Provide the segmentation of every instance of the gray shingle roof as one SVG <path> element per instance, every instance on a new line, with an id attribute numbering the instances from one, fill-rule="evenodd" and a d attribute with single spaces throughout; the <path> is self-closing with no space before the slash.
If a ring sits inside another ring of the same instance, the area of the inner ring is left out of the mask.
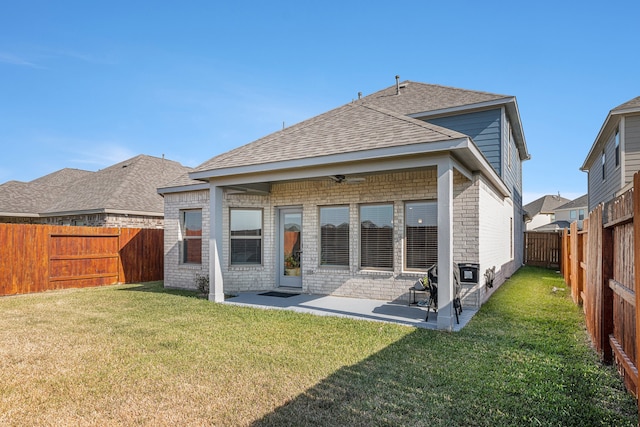
<path id="1" fill-rule="evenodd" d="M 257 165 L 288 160 L 296 160 L 336 154 L 351 153 L 379 148 L 394 147 L 419 143 L 459 139 L 467 136 L 458 132 L 408 117 L 380 107 L 359 102 L 353 102 L 297 124 L 215 157 L 197 167 L 194 172 L 242 166 Z"/>
<path id="2" fill-rule="evenodd" d="M 0 185 L 0 212 L 9 213 L 30 214 L 35 215 L 46 209 L 55 199 L 57 194 L 64 190 L 65 186 L 94 172 L 76 169 L 65 168 L 28 182 L 10 181 L 4 184 Z"/>
<path id="3" fill-rule="evenodd" d="M 324 156 L 352 153 L 380 148 L 388 148 L 428 142 L 445 141 L 468 137 L 461 133 L 408 117 L 408 115 L 457 107 L 465 107 L 495 101 L 509 103 L 509 110 L 517 115 L 517 108 L 513 97 L 509 96 L 409 81 L 401 82 L 400 96 L 396 92 L 396 84 L 387 88 L 302 122 L 210 159 L 195 168 L 194 173 L 229 168 L 263 165 L 275 162 L 308 159 Z M 519 137 L 522 159 L 528 159 L 524 137 Z M 515 117 L 519 128 L 519 117 Z"/>
<path id="4" fill-rule="evenodd" d="M 612 110 L 610 111 L 615 112 L 631 108 L 640 108 L 640 96 L 635 98 L 634 98 L 616 107 Z"/>
<path id="5" fill-rule="evenodd" d="M 94 172 L 65 169 L 27 183 L 9 182 L 0 186 L 0 212 L 9 213 L 30 213 L 45 216 L 60 213 L 70 213 L 86 211 L 115 211 L 163 214 L 163 198 L 157 194 L 157 188 L 192 170 L 174 161 L 144 155 L 140 155 L 104 169 Z"/>
<path id="6" fill-rule="evenodd" d="M 580 208 L 586 208 L 588 205 L 588 194 L 579 197 L 567 203 L 557 207 L 554 209 L 557 210 L 571 209 Z"/>
<path id="7" fill-rule="evenodd" d="M 405 81 L 400 84 L 400 95 L 397 95 L 397 90 L 395 85 L 374 93 L 363 98 L 360 102 L 370 105 L 376 105 L 404 115 L 414 114 L 470 105 L 512 97 L 509 96 L 443 86 L 410 81 Z"/>
<path id="8" fill-rule="evenodd" d="M 523 207 L 524 211 L 531 217 L 541 213 L 553 213 L 556 208 L 570 201 L 569 199 L 562 197 L 558 195 L 546 195 L 529 203 Z"/>

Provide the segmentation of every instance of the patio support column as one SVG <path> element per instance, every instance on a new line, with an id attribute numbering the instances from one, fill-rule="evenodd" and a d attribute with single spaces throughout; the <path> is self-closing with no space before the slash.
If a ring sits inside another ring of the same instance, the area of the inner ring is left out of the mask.
<path id="1" fill-rule="evenodd" d="M 208 300 L 216 302 L 224 302 L 222 266 L 222 253 L 223 231 L 222 221 L 223 211 L 222 206 L 223 192 L 222 188 L 210 183 L 210 206 L 209 225 L 210 229 L 209 244 L 209 269 L 210 287 Z"/>
<path id="2" fill-rule="evenodd" d="M 453 162 L 449 156 L 438 161 L 437 167 L 438 227 L 438 305 L 437 328 L 443 330 L 452 331 L 454 318 L 453 311 L 453 300 L 454 290 L 452 264 L 453 260 L 453 166 Z"/>

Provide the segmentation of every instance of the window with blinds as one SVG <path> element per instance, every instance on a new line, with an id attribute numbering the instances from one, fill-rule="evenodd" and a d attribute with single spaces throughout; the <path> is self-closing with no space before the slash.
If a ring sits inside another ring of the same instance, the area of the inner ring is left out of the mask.
<path id="1" fill-rule="evenodd" d="M 411 269 L 424 270 L 437 263 L 437 254 L 438 250 L 437 237 L 437 201 L 430 201 L 428 202 L 409 202 L 405 204 L 405 257 L 406 269 Z"/>
<path id="2" fill-rule="evenodd" d="M 331 207 L 320 207 L 320 265 L 325 266 L 349 266 L 349 206 L 333 206 Z"/>
<path id="3" fill-rule="evenodd" d="M 385 269 L 393 269 L 393 204 L 386 204 L 384 205 L 366 205 L 360 206 L 360 268 Z"/>
<path id="4" fill-rule="evenodd" d="M 180 218 L 181 236 L 182 240 L 181 245 L 181 262 L 187 264 L 200 264 L 202 261 L 202 211 L 198 209 L 199 210 L 188 210 L 180 211 Z"/>
<path id="5" fill-rule="evenodd" d="M 231 209 L 230 214 L 230 256 L 232 265 L 262 264 L 262 210 L 248 209 Z"/>

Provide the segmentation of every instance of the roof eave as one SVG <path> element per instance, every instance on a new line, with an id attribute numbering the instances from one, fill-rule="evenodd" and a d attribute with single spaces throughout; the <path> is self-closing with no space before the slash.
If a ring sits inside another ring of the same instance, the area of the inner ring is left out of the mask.
<path id="1" fill-rule="evenodd" d="M 0 217 L 23 217 L 34 218 L 38 218 L 40 215 L 36 213 L 31 213 L 11 212 L 0 212 Z"/>
<path id="2" fill-rule="evenodd" d="M 379 171 L 425 166 L 423 158 L 446 155 L 454 157 L 462 166 L 473 172 L 481 171 L 505 198 L 511 196 L 509 189 L 471 139 L 466 137 L 438 142 L 430 142 L 333 155 L 248 166 L 216 169 L 191 173 L 190 179 L 212 180 L 216 185 L 231 186 L 254 180 L 285 180 L 306 179 L 324 175 L 344 174 L 347 168 L 351 174 Z"/>
<path id="3" fill-rule="evenodd" d="M 636 107 L 617 110 L 611 110 L 608 114 L 599 131 L 595 140 L 580 169 L 582 172 L 588 172 L 605 142 L 602 138 L 606 132 L 614 123 L 614 119 L 618 120 L 620 116 L 635 113 L 640 113 L 640 108 Z"/>
<path id="4" fill-rule="evenodd" d="M 205 182 L 201 182 L 203 183 L 182 185 L 167 187 L 162 187 L 157 189 L 158 194 L 164 196 L 164 194 L 176 193 L 193 191 L 204 190 L 209 189 L 209 184 Z"/>
<path id="5" fill-rule="evenodd" d="M 196 180 L 206 180 L 229 176 L 262 173 L 283 170 L 308 168 L 326 165 L 341 164 L 352 162 L 378 160 L 405 155 L 441 152 L 454 149 L 468 139 L 467 137 L 435 142 L 420 143 L 358 151 L 297 159 L 242 166 L 223 168 L 218 168 L 189 173 L 189 178 Z M 340 168 L 338 173 L 345 173 Z"/>
<path id="6" fill-rule="evenodd" d="M 147 216 L 164 216 L 164 212 L 137 211 L 133 210 L 112 209 L 106 208 L 102 208 L 98 209 L 76 210 L 65 211 L 51 212 L 42 213 L 38 216 L 43 217 L 72 216 L 83 215 L 108 214 L 126 215 Z"/>

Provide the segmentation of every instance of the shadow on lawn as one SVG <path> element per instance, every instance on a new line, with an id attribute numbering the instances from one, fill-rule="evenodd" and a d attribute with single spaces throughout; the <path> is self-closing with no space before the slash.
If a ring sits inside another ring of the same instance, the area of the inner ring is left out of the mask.
<path id="1" fill-rule="evenodd" d="M 488 396 L 479 397 L 477 391 L 464 389 L 466 381 L 459 381 L 466 373 L 461 369 L 454 369 L 447 355 L 456 351 L 459 335 L 433 331 L 417 330 L 358 364 L 342 368 L 302 394 L 252 424 L 254 426 L 317 425 L 381 426 L 410 425 L 416 426 L 487 425 L 500 424 L 499 420 L 485 418 L 487 408 L 478 406 L 481 401 L 492 399 Z M 481 412 L 482 416 L 470 419 L 467 414 Z M 458 360 L 460 354 L 453 357 Z M 461 410 L 461 405 L 468 407 Z"/>
<path id="2" fill-rule="evenodd" d="M 509 372 L 513 367 L 509 361 L 503 361 L 509 350 L 507 345 L 486 345 L 481 335 L 473 338 L 462 333 L 450 334 L 434 331 L 417 330 L 399 341 L 355 365 L 342 368 L 295 398 L 253 423 L 252 426 L 289 426 L 294 425 L 317 426 L 339 425 L 360 426 L 446 426 L 463 425 L 486 426 L 508 426 L 521 424 L 560 425 L 636 425 L 637 419 L 631 404 L 622 409 L 613 401 L 602 402 L 601 396 L 592 392 L 594 387 L 603 387 L 596 378 L 580 367 L 567 366 L 550 372 L 542 378 L 529 377 L 523 372 Z M 544 393 L 535 381 L 556 385 L 564 391 Z M 626 393 L 621 389 L 615 400 Z M 458 352 L 459 346 L 463 346 L 465 350 Z"/>

